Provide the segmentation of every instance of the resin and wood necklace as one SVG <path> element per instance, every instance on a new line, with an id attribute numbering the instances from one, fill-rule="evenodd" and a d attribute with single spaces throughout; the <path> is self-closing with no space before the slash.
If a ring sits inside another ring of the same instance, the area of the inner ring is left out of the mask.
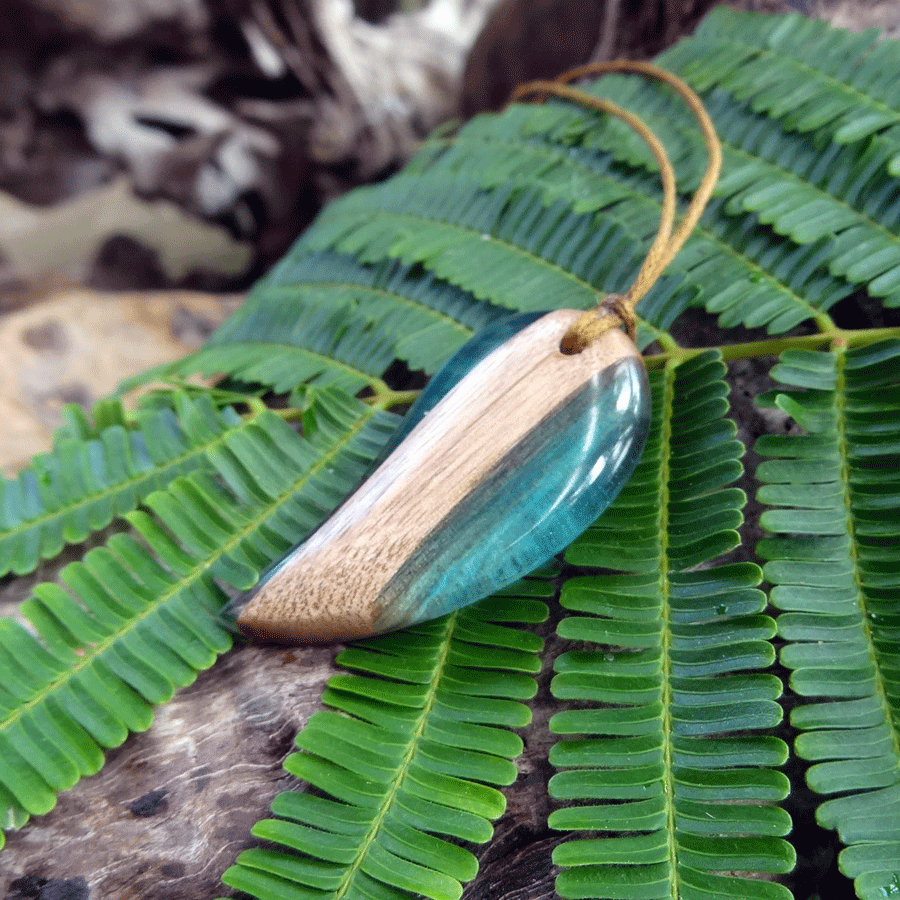
<path id="1" fill-rule="evenodd" d="M 696 95 L 673 75 L 647 63 L 615 62 L 575 70 L 556 82 L 535 82 L 520 89 L 513 99 L 529 94 L 561 96 L 622 118 L 647 141 L 660 167 L 664 197 L 660 229 L 630 290 L 623 297 L 603 297 L 595 311 L 559 310 L 510 316 L 476 335 L 451 358 L 421 394 L 374 471 L 322 526 L 266 573 L 257 587 L 233 603 L 240 631 L 259 639 L 304 643 L 361 638 L 419 623 L 469 605 L 515 582 L 565 548 L 602 513 L 624 485 L 639 460 L 648 429 L 650 400 L 645 366 L 633 341 L 635 304 L 646 293 L 687 238 L 710 195 L 718 173 L 720 154 L 713 127 Z M 689 102 L 706 136 L 710 162 L 705 178 L 674 235 L 675 174 L 661 145 L 642 121 L 604 100 L 565 85 L 564 80 L 609 71 L 638 71 L 668 82 Z"/>

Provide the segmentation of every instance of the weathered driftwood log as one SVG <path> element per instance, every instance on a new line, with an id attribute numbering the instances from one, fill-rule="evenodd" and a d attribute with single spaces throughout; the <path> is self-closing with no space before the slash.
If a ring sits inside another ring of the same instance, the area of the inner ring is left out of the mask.
<path id="1" fill-rule="evenodd" d="M 257 246 L 263 263 L 274 261 L 328 198 L 401 165 L 433 127 L 455 114 L 465 56 L 496 0 L 435 0 L 411 11 L 391 15 L 374 24 L 359 17 L 349 0 L 239 0 L 226 4 L 191 0 L 138 4 L 125 0 L 95 0 L 87 4 L 66 0 L 12 0 L 26 11 L 40 9 L 49 45 L 55 47 L 30 76 L 36 85 L 32 102 L 43 115 L 76 115 L 95 153 L 125 169 L 136 190 L 145 197 L 171 199 L 192 214 L 225 224 L 234 235 Z M 7 154 L 0 153 L 0 186 Z"/>

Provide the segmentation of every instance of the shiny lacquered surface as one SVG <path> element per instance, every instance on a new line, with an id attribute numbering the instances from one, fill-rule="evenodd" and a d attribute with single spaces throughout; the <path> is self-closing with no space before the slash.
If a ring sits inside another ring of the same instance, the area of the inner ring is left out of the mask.
<path id="1" fill-rule="evenodd" d="M 648 427 L 647 375 L 641 362 L 626 358 L 604 370 L 578 394 L 556 410 L 509 453 L 421 546 L 420 556 L 401 569 L 386 589 L 384 610 L 378 621 L 379 629 L 388 630 L 444 614 L 474 602 L 513 583 L 564 549 L 601 514 L 618 494 L 638 462 Z"/>
<path id="2" fill-rule="evenodd" d="M 634 469 L 645 441 L 649 418 L 649 395 L 644 364 L 629 340 L 619 331 L 608 332 L 581 354 L 568 357 L 558 352 L 559 339 L 579 313 L 563 310 L 548 314 L 529 314 L 498 322 L 468 342 L 438 373 L 412 409 L 394 447 L 372 475 L 319 530 L 275 568 L 249 598 L 237 618 L 242 630 L 257 637 L 304 642 L 357 637 L 398 628 L 454 611 L 509 585 L 566 547 L 610 504 Z"/>

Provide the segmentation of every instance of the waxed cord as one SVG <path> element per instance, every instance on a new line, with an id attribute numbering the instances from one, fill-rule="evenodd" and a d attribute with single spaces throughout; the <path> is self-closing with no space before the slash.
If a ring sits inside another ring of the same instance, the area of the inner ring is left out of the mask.
<path id="1" fill-rule="evenodd" d="M 570 326 L 560 343 L 560 351 L 567 354 L 579 353 L 606 331 L 623 324 L 634 341 L 637 321 L 635 310 L 637 303 L 649 291 L 689 237 L 700 218 L 711 196 L 720 172 L 722 159 L 721 146 L 713 124 L 698 95 L 677 76 L 651 63 L 625 60 L 591 63 L 571 69 L 554 81 L 534 81 L 520 86 L 512 95 L 511 103 L 533 94 L 538 101 L 550 95 L 569 100 L 614 116 L 626 122 L 648 145 L 659 166 L 663 191 L 663 199 L 659 229 L 632 284 L 625 295 L 605 295 L 595 308 L 586 312 Z M 568 85 L 570 81 L 589 76 L 607 74 L 614 72 L 638 73 L 659 79 L 672 87 L 685 101 L 699 123 L 707 147 L 708 165 L 700 184 L 676 230 L 672 233 L 677 201 L 677 189 L 673 168 L 663 145 L 642 119 L 609 101 Z"/>

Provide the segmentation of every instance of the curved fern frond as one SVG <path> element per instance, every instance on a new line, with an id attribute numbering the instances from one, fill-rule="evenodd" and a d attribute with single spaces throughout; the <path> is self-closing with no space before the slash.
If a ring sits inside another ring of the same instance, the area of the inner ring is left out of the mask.
<path id="1" fill-rule="evenodd" d="M 689 48 L 683 43 L 663 53 L 660 62 L 688 76 L 702 91 L 718 84 L 738 99 L 751 101 L 753 110 L 780 119 L 787 128 L 801 132 L 824 131 L 835 143 L 851 143 L 879 133 L 894 146 L 889 172 L 900 175 L 900 101 L 900 48 L 895 41 L 879 41 L 876 29 L 855 33 L 828 27 L 827 23 L 797 15 L 778 17 L 759 17 L 720 7 L 702 21 Z"/>
<path id="2" fill-rule="evenodd" d="M 581 276 L 607 291 L 621 290 L 655 232 L 660 216 L 659 188 L 653 176 L 623 172 L 604 151 L 622 145 L 618 138 L 596 141 L 593 133 L 608 126 L 581 108 L 562 104 L 547 107 L 511 106 L 499 116 L 472 120 L 453 140 L 436 139 L 406 171 L 427 180 L 439 173 L 475 180 L 487 191 L 513 187 L 540 195 L 544 203 L 556 210 L 566 206 L 580 216 L 595 211 L 593 230 L 598 233 L 605 229 L 608 249 L 593 270 L 582 269 Z M 710 207 L 701 225 L 669 269 L 685 276 L 684 287 L 699 289 L 699 301 L 721 316 L 722 324 L 766 325 L 772 333 L 784 331 L 830 307 L 853 290 L 853 285 L 837 281 L 827 272 L 828 253 L 823 241 L 812 247 L 796 247 L 785 241 L 775 246 L 760 239 L 755 218 L 726 216 L 721 202 Z M 564 269 L 572 267 L 570 255 L 581 250 L 562 219 L 549 236 L 546 247 L 560 251 L 549 259 Z M 666 329 L 683 309 L 674 304 L 664 317 L 655 317 L 650 300 L 639 304 L 638 313 L 651 324 Z M 683 155 L 695 164 L 699 148 L 692 145 Z M 392 226 L 373 219 L 372 228 Z M 512 298 L 493 302 L 516 303 Z"/>
<path id="3" fill-rule="evenodd" d="M 374 383 L 395 358 L 391 338 L 374 330 L 371 321 L 348 302 L 328 303 L 326 298 L 318 295 L 306 301 L 302 296 L 291 296 L 291 303 L 279 304 L 278 297 L 269 295 L 264 318 L 243 316 L 244 327 L 240 341 L 225 343 L 222 338 L 181 359 L 155 367 L 126 381 L 119 390 L 127 390 L 157 380 L 180 379 L 195 374 L 209 376 L 223 373 L 250 384 L 263 386 L 281 394 L 288 394 L 302 384 L 331 386 L 352 394 Z"/>
<path id="4" fill-rule="evenodd" d="M 83 413 L 69 412 L 68 424 L 57 435 L 52 452 L 38 456 L 14 478 L 0 481 L 0 574 L 32 572 L 41 560 L 55 557 L 65 544 L 78 543 L 138 506 L 153 491 L 167 486 L 175 477 L 208 466 L 206 454 L 230 430 L 247 425 L 232 409 L 215 410 L 209 398 L 201 395 L 192 401 L 182 395 L 175 395 L 175 410 L 141 412 L 130 427 L 114 410 L 118 404 L 102 406 L 94 415 L 105 427 L 89 422 Z"/>
<path id="5" fill-rule="evenodd" d="M 888 306 L 900 306 L 900 214 L 895 181 L 886 168 L 891 154 L 881 141 L 817 146 L 806 136 L 787 131 L 776 121 L 754 113 L 717 86 L 702 97 L 723 142 L 723 168 L 715 194 L 727 200 L 726 211 L 733 215 L 751 211 L 777 232 L 803 245 L 833 235 L 828 247 L 827 269 L 835 276 L 864 287 Z M 677 101 L 655 86 L 638 88 L 633 80 L 618 77 L 601 80 L 593 90 L 638 112 L 656 132 L 676 131 L 685 150 L 681 159 L 682 189 L 690 189 L 696 178 L 696 160 L 703 157 L 703 144 L 690 117 Z M 618 123 L 606 122 L 591 135 L 595 145 L 631 165 L 648 165 L 646 151 L 633 151 L 634 140 L 623 140 Z"/>
<path id="6" fill-rule="evenodd" d="M 444 618 L 395 634 L 358 643 L 338 656 L 337 663 L 360 674 L 334 676 L 322 698 L 333 709 L 315 713 L 295 741 L 301 752 L 287 757 L 285 769 L 308 784 L 306 791 L 281 793 L 271 805 L 276 817 L 254 825 L 253 835 L 279 847 L 247 849 L 224 875 L 223 882 L 262 900 L 290 897 L 402 900 L 423 895 L 434 900 L 459 900 L 464 882 L 473 878 L 479 866 L 470 851 L 449 840 L 483 843 L 492 836 L 491 822 L 503 812 L 506 801 L 494 785 L 509 785 L 518 775 L 512 760 L 522 752 L 522 740 L 511 730 L 527 725 L 532 713 L 522 702 L 534 696 L 542 639 L 511 624 L 541 622 L 547 615 L 546 605 L 532 597 L 554 593 L 550 582 L 529 579 L 498 596 Z"/>
<path id="7" fill-rule="evenodd" d="M 203 471 L 174 480 L 166 490 L 151 494 L 145 501 L 156 516 L 138 510 L 126 515 L 136 534 L 119 534 L 60 572 L 61 584 L 40 584 L 21 608 L 34 633 L 12 619 L 0 620 L 0 812 L 4 823 L 20 824 L 27 815 L 45 813 L 55 805 L 55 794 L 100 768 L 103 748 L 118 746 L 130 732 L 147 728 L 151 720 L 151 705 L 163 702 L 230 646 L 231 638 L 219 616 L 226 597 L 214 577 L 241 589 L 253 585 L 261 568 L 311 531 L 357 482 L 394 427 L 396 417 L 377 412 L 337 392 L 321 393 L 309 421 L 315 426 L 304 439 L 273 413 L 267 411 L 244 427 L 234 428 L 207 453 L 219 478 Z"/>
<path id="8" fill-rule="evenodd" d="M 469 291 L 478 298 L 511 309 L 530 311 L 561 307 L 588 308 L 599 300 L 589 269 L 597 267 L 605 251 L 605 234 L 595 232 L 591 215 L 570 215 L 564 203 L 547 211 L 540 193 L 509 188 L 486 192 L 469 177 L 437 174 L 426 179 L 400 174 L 389 181 L 346 196 L 326 209 L 303 239 L 303 246 L 310 251 L 332 248 L 357 255 L 365 262 L 375 262 L 391 257 L 408 264 L 421 263 L 438 276 Z M 549 237 L 570 259 L 577 256 L 581 264 L 568 266 L 554 259 L 545 244 Z M 543 226 L 533 231 L 533 225 L 540 217 Z"/>
<path id="9" fill-rule="evenodd" d="M 592 215 L 573 213 L 563 201 L 546 210 L 541 192 L 508 187 L 486 192 L 470 175 L 435 173 L 425 180 L 402 174 L 381 185 L 355 192 L 330 207 L 298 243 L 297 251 L 315 252 L 331 247 L 343 253 L 355 253 L 368 264 L 394 257 L 407 265 L 419 264 L 442 279 L 472 293 L 479 300 L 511 310 L 527 311 L 560 308 L 586 308 L 596 304 L 601 294 L 624 290 L 640 266 L 643 250 L 612 215 L 603 221 Z M 653 288 L 653 296 L 641 309 L 645 326 L 644 343 L 649 343 L 665 324 L 670 324 L 692 299 L 691 290 L 679 290 L 679 282 L 666 278 Z M 539 217 L 543 223 L 539 230 L 532 227 Z"/>
<path id="10" fill-rule="evenodd" d="M 754 564 L 738 563 L 695 569 L 737 545 L 744 495 L 739 489 L 725 487 L 740 475 L 742 447 L 727 414 L 727 389 L 721 357 L 711 352 L 652 375 L 654 421 L 643 459 L 620 497 L 587 533 L 570 547 L 565 557 L 574 564 L 615 569 L 617 573 L 572 578 L 563 585 L 561 603 L 570 613 L 558 626 L 560 636 L 585 643 L 586 648 L 559 656 L 552 688 L 555 698 L 580 704 L 551 718 L 551 731 L 569 736 L 552 747 L 550 760 L 560 771 L 549 782 L 553 798 L 580 803 L 551 813 L 550 826 L 579 835 L 555 849 L 553 861 L 566 868 L 557 881 L 557 891 L 563 898 L 752 898 L 785 900 L 791 896 L 785 887 L 752 876 L 790 872 L 794 852 L 780 836 L 790 832 L 790 817 L 774 804 L 788 795 L 788 780 L 774 769 L 788 756 L 784 742 L 762 733 L 780 723 L 780 679 L 758 671 L 772 664 L 774 622 L 763 614 L 767 597 L 758 589 L 761 573 Z"/>
<path id="11" fill-rule="evenodd" d="M 476 300 L 472 295 L 415 267 L 404 266 L 392 261 L 380 264 L 363 264 L 351 256 L 325 251 L 308 255 L 290 252 L 272 271 L 248 299 L 243 308 L 213 335 L 208 346 L 243 342 L 247 340 L 275 341 L 283 339 L 285 321 L 292 323 L 304 315 L 310 304 L 332 306 L 343 302 L 354 305 L 359 314 L 369 319 L 377 341 L 388 335 L 393 341 L 396 355 L 408 361 L 413 368 L 432 372 L 469 337 L 507 311 Z M 277 302 L 278 315 L 273 317 L 271 307 Z"/>
<path id="12" fill-rule="evenodd" d="M 900 533 L 900 486 L 896 466 L 900 444 L 900 341 L 888 341 L 858 350 L 786 351 L 771 374 L 791 389 L 778 396 L 778 404 L 796 418 L 810 434 L 761 437 L 756 446 L 762 456 L 773 457 L 759 464 L 760 500 L 773 507 L 762 514 L 762 525 L 777 536 L 760 541 L 757 552 L 768 561 L 764 574 L 773 585 L 771 602 L 784 611 L 778 620 L 779 633 L 787 642 L 781 661 L 792 671 L 791 684 L 796 694 L 814 700 L 794 709 L 791 722 L 802 731 L 796 742 L 797 754 L 813 763 L 806 776 L 811 788 L 822 795 L 842 795 L 821 804 L 817 816 L 823 825 L 837 830 L 846 847 L 838 858 L 843 872 L 855 879 L 859 898 L 884 898 L 896 892 L 900 841 L 900 672 L 897 661 L 900 644 L 896 599 L 900 581 L 895 554 Z"/>

